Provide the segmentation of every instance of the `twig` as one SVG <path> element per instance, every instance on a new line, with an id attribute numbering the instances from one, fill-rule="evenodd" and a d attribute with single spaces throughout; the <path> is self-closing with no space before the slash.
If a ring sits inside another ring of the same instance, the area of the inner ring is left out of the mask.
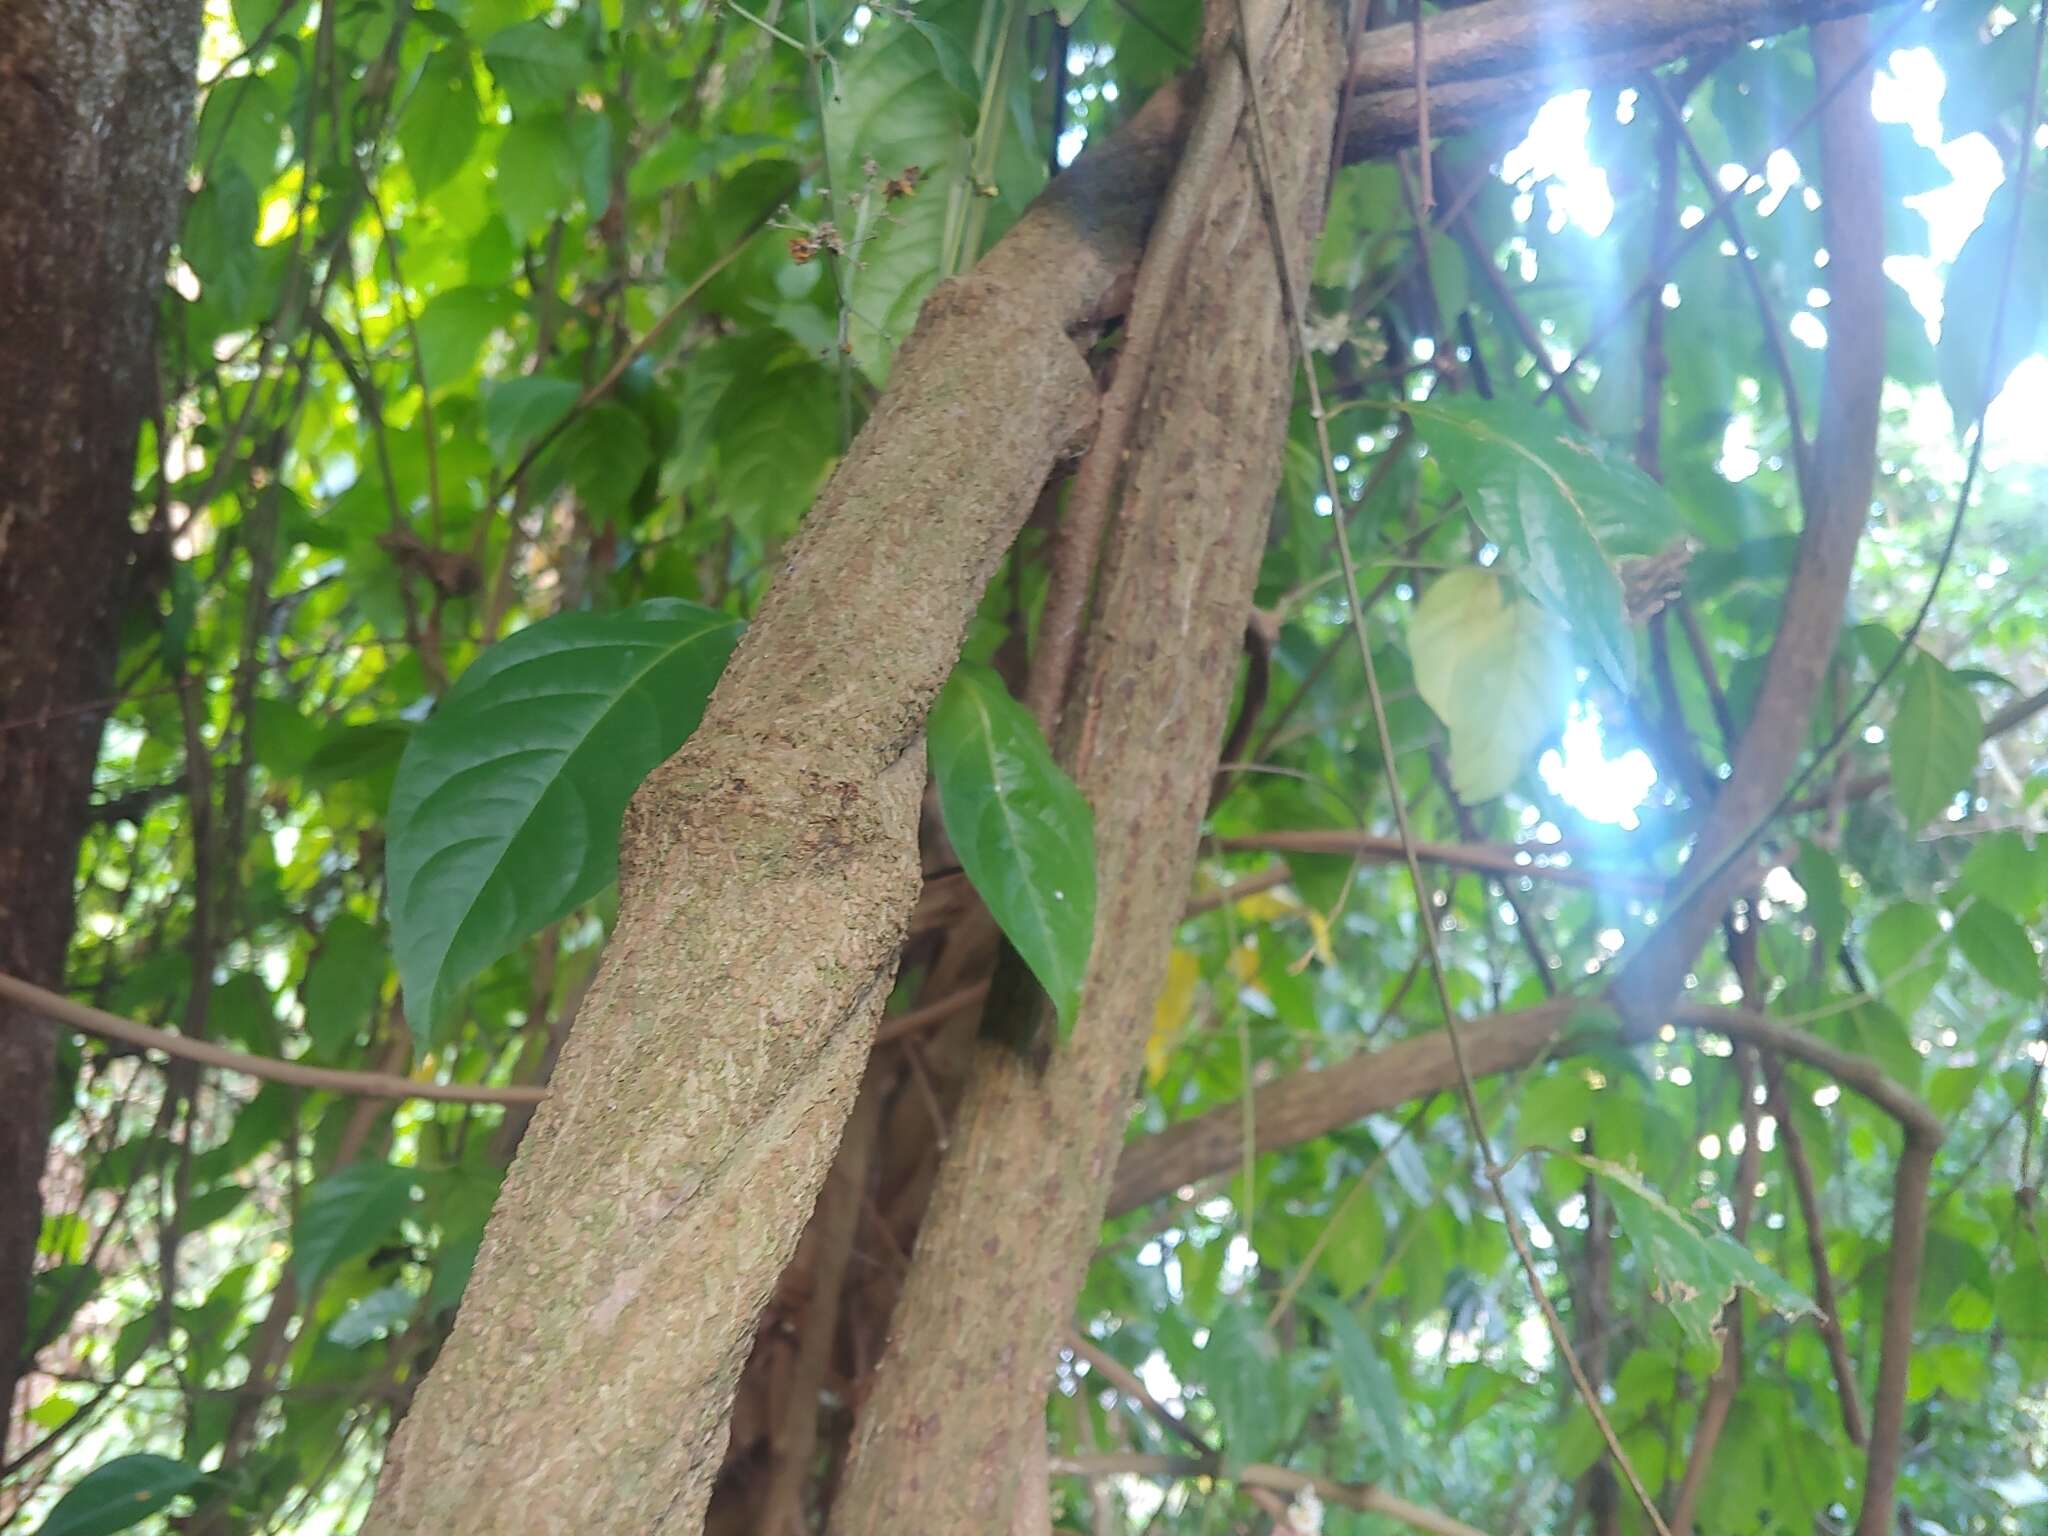
<path id="1" fill-rule="evenodd" d="M 131 1021 L 0 973 L 0 997 L 80 1032 L 162 1053 L 170 1057 L 266 1080 L 371 1099 L 410 1099 L 511 1105 L 536 1103 L 546 1096 L 544 1089 L 420 1081 L 393 1074 L 318 1067 L 242 1052 Z"/>

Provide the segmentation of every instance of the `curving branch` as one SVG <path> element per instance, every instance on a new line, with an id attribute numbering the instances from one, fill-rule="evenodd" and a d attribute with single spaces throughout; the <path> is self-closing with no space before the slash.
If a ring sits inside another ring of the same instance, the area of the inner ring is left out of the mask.
<path id="1" fill-rule="evenodd" d="M 1292 1146 L 1457 1085 L 1457 1072 L 1444 1031 L 1437 1030 L 1327 1066 L 1303 1069 L 1256 1089 L 1252 1107 L 1260 1153 Z M 1877 1106 L 1915 1137 L 1940 1140 L 1945 1127 L 1925 1104 L 1868 1060 L 1760 1013 L 1716 1005 L 1681 1002 L 1665 1015 L 1674 1026 L 1754 1044 L 1816 1068 Z M 1117 1169 L 1108 1214 L 1122 1215 L 1201 1178 L 1233 1170 L 1241 1159 L 1243 1106 L 1233 1102 L 1128 1144 Z M 1568 1041 L 1564 1028 L 1586 1001 L 1566 999 L 1543 1006 L 1482 1017 L 1459 1025 L 1468 1064 L 1475 1078 L 1521 1070 Z"/>

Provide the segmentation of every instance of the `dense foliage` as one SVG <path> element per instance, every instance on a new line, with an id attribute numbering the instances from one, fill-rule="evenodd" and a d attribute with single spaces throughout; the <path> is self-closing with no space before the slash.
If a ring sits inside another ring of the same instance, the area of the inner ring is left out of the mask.
<path id="1" fill-rule="evenodd" d="M 1369 1483 L 1490 1532 L 1648 1529 L 1615 1487 L 1480 1172 L 1497 1157 L 1552 1297 L 1635 1472 L 1670 1499 L 1729 1338 L 1741 1371 L 1696 1519 L 1713 1533 L 1840 1530 L 1863 1466 L 1842 1387 L 1869 1404 L 1900 1136 L 1891 1115 L 1823 1074 L 1690 1028 L 1624 1047 L 1590 1006 L 1546 1061 L 1478 1084 L 1488 1150 L 1447 1092 L 1260 1155 L 1248 1089 L 1441 1028 L 1330 527 L 1350 527 L 1405 805 L 1432 881 L 1450 1006 L 1469 1017 L 1585 991 L 1650 931 L 1749 716 L 1794 558 L 1828 303 L 1810 56 L 1799 33 L 1555 101 L 1544 113 L 1337 174 L 1308 317 L 1343 506 L 1333 506 L 1304 391 L 1257 597 L 1270 632 L 1156 1019 L 1132 1140 L 1211 1111 L 1241 1118 L 1240 1159 L 1108 1224 L 1049 1410 L 1056 1518 L 1095 1531 L 1245 1529 L 1255 1463 L 1326 1479 L 1292 1501 L 1303 1530 L 1395 1530 L 1343 1494 Z M 995 240 L 1059 165 L 1187 62 L 1200 22 L 1192 0 L 759 6 L 654 0 L 233 0 L 210 9 L 189 201 L 162 300 L 161 407 L 136 466 L 136 514 L 166 536 L 160 603 L 127 634 L 81 870 L 72 991 L 103 1010 L 270 1058 L 509 1089 L 544 1081 L 616 908 L 616 828 L 634 785 L 686 737 L 808 505 L 876 398 L 924 296 Z M 1878 15 L 1889 311 L 1878 498 L 1810 740 L 1815 771 L 1764 836 L 1775 866 L 1695 968 L 1698 996 L 1767 1011 L 1917 1094 L 1943 1122 L 1909 1390 L 1902 1530 L 2019 1533 L 2048 1518 L 2048 1237 L 2041 1232 L 2044 929 L 2048 582 L 2039 424 L 2048 179 L 2022 200 L 2037 44 L 2029 8 L 1946 0 Z M 374 1100 L 194 1068 L 67 1036 L 23 1414 L 0 1529 L 105 1532 L 195 1509 L 200 1530 L 351 1531 L 390 1430 L 445 1335 L 527 1104 Z M 1045 592 L 1045 527 L 1033 524 L 997 579 L 931 732 L 949 852 L 1065 1012 L 1096 931 L 1087 811 L 1005 693 Z M 1162 1471 L 1130 1457 L 1190 1451 L 1101 1361 L 1128 1366 L 1222 1461 Z M 1947 556 L 1973 431 L 1985 458 Z"/>

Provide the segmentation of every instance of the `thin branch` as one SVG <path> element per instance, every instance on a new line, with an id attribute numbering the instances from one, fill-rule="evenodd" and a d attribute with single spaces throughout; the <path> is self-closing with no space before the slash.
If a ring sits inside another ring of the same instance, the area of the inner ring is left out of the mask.
<path id="1" fill-rule="evenodd" d="M 0 998 L 86 1034 L 161 1053 L 174 1058 L 279 1083 L 373 1099 L 411 1099 L 508 1105 L 537 1103 L 546 1096 L 543 1088 L 503 1087 L 422 1081 L 387 1073 L 325 1068 L 242 1052 L 131 1021 L 0 973 Z"/>

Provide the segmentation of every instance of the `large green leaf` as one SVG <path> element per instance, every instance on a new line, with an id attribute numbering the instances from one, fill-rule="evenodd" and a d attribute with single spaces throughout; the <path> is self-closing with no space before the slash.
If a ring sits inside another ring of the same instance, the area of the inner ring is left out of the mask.
<path id="1" fill-rule="evenodd" d="M 319 1280 L 347 1261 L 369 1251 L 394 1230 L 411 1207 L 416 1171 L 383 1162 L 356 1162 L 316 1182 L 305 1193 L 293 1229 L 293 1265 L 300 1287 L 308 1293 Z"/>
<path id="2" fill-rule="evenodd" d="M 1600 442 L 1573 431 L 1567 424 L 1510 401 L 1458 397 L 1407 406 L 1424 441 L 1514 571 L 1538 600 L 1564 620 L 1613 679 L 1626 687 L 1634 677 L 1636 651 L 1612 554 L 1658 546 L 1679 528 L 1678 515 L 1663 489 Z"/>
<path id="3" fill-rule="evenodd" d="M 1096 890 L 1092 812 L 1087 802 L 1053 758 L 1034 720 L 987 667 L 962 665 L 942 690 L 930 716 L 928 734 L 931 767 L 948 835 L 968 877 L 1003 930 L 1056 1006 L 1062 1033 L 1071 1028 L 1093 939 Z"/>
<path id="4" fill-rule="evenodd" d="M 1784 1317 L 1793 1318 L 1816 1311 L 1810 1300 L 1726 1234 L 1704 1232 L 1629 1168 L 1593 1157 L 1572 1153 L 1573 1158 L 1593 1173 L 1610 1196 L 1617 1226 L 1653 1279 L 1652 1297 L 1670 1311 L 1688 1337 L 1700 1345 L 1715 1345 L 1722 1309 L 1739 1288 L 1749 1290 L 1759 1302 Z"/>
<path id="5" fill-rule="evenodd" d="M 1471 569 L 1446 572 L 1423 594 L 1410 625 L 1410 650 L 1417 689 L 1449 730 L 1453 785 L 1460 797 L 1474 802 L 1499 796 L 1515 779 L 1540 744 L 1563 726 L 1575 683 L 1565 630 L 1549 611 L 1518 596 L 1504 579 L 1491 571 Z"/>
<path id="6" fill-rule="evenodd" d="M 131 1454 L 106 1462 L 87 1474 L 58 1502 L 39 1529 L 38 1536 L 103 1536 L 131 1528 L 169 1504 L 174 1498 L 198 1484 L 206 1476 L 201 1470 L 180 1461 L 154 1454 Z"/>
<path id="7" fill-rule="evenodd" d="M 1933 819 L 1970 783 L 1982 741 L 1982 723 L 1976 700 L 1966 685 L 1924 651 L 1910 661 L 1888 738 L 1893 790 L 1897 804 L 1909 827 L 1916 829 Z"/>
<path id="8" fill-rule="evenodd" d="M 531 626 L 484 652 L 409 742 L 392 793 L 388 863 L 392 923 L 407 1011 L 417 1034 L 430 1032 L 460 987 L 514 944 L 602 890 L 615 877 L 618 825 L 633 789 L 692 732 L 740 633 L 740 623 L 723 613 L 669 598 L 611 613 L 562 615 Z"/>

